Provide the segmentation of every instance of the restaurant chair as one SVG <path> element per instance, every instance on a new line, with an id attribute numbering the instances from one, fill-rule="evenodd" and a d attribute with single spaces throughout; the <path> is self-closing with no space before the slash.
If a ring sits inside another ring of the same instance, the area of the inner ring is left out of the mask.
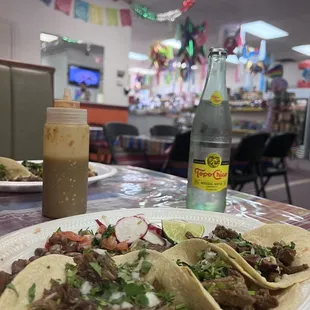
<path id="1" fill-rule="evenodd" d="M 263 154 L 264 157 L 271 158 L 273 159 L 272 166 L 264 167 L 260 161 L 260 165 L 261 185 L 259 192 L 260 194 L 261 192 L 266 199 L 265 187 L 273 176 L 283 176 L 284 178 L 285 185 L 289 204 L 292 204 L 292 200 L 288 181 L 287 172 L 287 167 L 285 159 L 288 155 L 297 137 L 296 133 L 283 133 L 272 136 L 266 144 Z"/>
<path id="2" fill-rule="evenodd" d="M 89 160 L 92 161 L 101 163 L 108 164 L 111 162 L 111 154 L 104 132 L 102 125 L 98 124 L 89 124 L 90 128 L 90 135 L 89 156 Z M 91 130 L 92 127 L 98 127 L 98 130 Z"/>
<path id="3" fill-rule="evenodd" d="M 139 130 L 134 126 L 129 124 L 116 122 L 109 122 L 103 126 L 106 139 L 112 156 L 111 160 L 111 164 L 124 165 L 131 165 L 135 166 L 144 167 L 148 166 L 147 158 L 144 152 L 140 150 L 128 149 L 124 149 L 118 145 L 118 137 L 124 135 L 139 136 Z"/>
<path id="4" fill-rule="evenodd" d="M 256 195 L 259 195 L 260 192 L 258 184 L 258 164 L 262 157 L 264 150 L 264 146 L 270 135 L 267 133 L 255 133 L 257 134 L 250 135 L 243 137 L 238 146 L 234 152 L 231 157 L 231 162 L 229 176 L 229 182 L 231 189 L 239 191 L 243 189 L 244 185 L 248 183 L 254 183 Z M 237 164 L 242 162 L 242 165 Z"/>
<path id="5" fill-rule="evenodd" d="M 163 165 L 162 172 L 182 177 L 187 178 L 188 167 L 189 155 L 190 143 L 190 139 L 191 131 L 187 131 L 189 132 L 181 133 L 176 135 L 175 140 L 172 146 L 170 151 L 169 156 L 165 164 Z"/>
<path id="6" fill-rule="evenodd" d="M 175 137 L 179 132 L 179 131 L 176 127 L 168 125 L 155 125 L 150 129 L 150 133 L 152 137 L 163 137 L 168 136 Z"/>

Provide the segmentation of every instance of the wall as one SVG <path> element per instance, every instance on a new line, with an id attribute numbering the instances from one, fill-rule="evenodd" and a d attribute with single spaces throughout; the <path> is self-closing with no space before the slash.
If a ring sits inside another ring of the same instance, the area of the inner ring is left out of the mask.
<path id="1" fill-rule="evenodd" d="M 42 56 L 41 61 L 42 65 L 50 66 L 55 68 L 54 81 L 54 95 L 55 99 L 59 99 L 63 97 L 64 89 L 66 87 L 67 83 L 67 63 L 68 65 L 66 52 L 61 52 L 63 53 L 59 53 L 51 55 L 46 55 Z"/>
<path id="2" fill-rule="evenodd" d="M 128 65 L 128 52 L 130 51 L 131 39 L 131 27 L 111 27 L 94 25 L 73 18 L 53 9 L 55 4 L 53 2 L 49 8 L 38 0 L 29 0 L 25 1 L 17 0 L 0 0 L 0 20 L 11 24 L 13 33 L 12 40 L 12 59 L 36 64 L 40 64 L 40 33 L 43 32 L 67 36 L 73 39 L 86 41 L 96 45 L 103 46 L 105 50 L 105 55 L 103 64 L 105 77 L 104 90 L 104 103 L 112 105 L 123 106 L 128 106 L 128 100 L 123 92 L 123 88 L 116 85 L 116 80 L 117 70 L 123 70 L 127 73 Z M 92 0 L 91 2 L 98 5 L 118 8 L 129 7 L 121 1 L 115 2 L 111 0 Z"/>

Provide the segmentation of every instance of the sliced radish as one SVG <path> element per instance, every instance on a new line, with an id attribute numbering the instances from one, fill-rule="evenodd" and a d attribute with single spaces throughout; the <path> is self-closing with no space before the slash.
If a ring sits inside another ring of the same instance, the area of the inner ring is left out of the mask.
<path id="1" fill-rule="evenodd" d="M 145 214 L 138 214 L 134 216 L 140 218 L 144 220 L 145 220 L 144 215 Z"/>
<path id="2" fill-rule="evenodd" d="M 155 244 L 164 246 L 166 243 L 165 239 L 159 235 L 149 230 L 148 230 L 146 234 L 144 235 L 143 240 L 144 240 L 153 244 Z"/>
<path id="3" fill-rule="evenodd" d="M 150 223 L 148 227 L 148 231 L 150 231 L 158 235 L 158 236 L 162 236 L 163 234 L 162 229 L 154 224 Z"/>
<path id="4" fill-rule="evenodd" d="M 133 216 L 131 217 L 125 217 L 121 219 L 116 223 L 115 228 L 115 233 L 116 237 L 119 242 L 128 241 L 126 242 L 131 243 L 138 239 L 142 238 L 147 232 L 148 230 L 148 225 L 145 221 L 144 219 L 137 217 Z"/>

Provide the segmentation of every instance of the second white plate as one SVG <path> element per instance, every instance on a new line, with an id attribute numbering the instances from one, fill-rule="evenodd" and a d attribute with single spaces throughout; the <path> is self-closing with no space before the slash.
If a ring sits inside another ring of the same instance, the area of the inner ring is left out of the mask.
<path id="1" fill-rule="evenodd" d="M 0 181 L 0 192 L 41 192 L 43 184 L 42 182 L 24 182 L 4 181 Z M 94 162 L 89 162 L 89 164 L 92 168 L 97 174 L 97 176 L 91 177 L 88 178 L 88 185 L 92 184 L 98 181 L 112 176 L 117 173 L 117 169 L 112 166 Z M 30 160 L 31 162 L 40 163 L 43 161 L 41 160 Z"/>

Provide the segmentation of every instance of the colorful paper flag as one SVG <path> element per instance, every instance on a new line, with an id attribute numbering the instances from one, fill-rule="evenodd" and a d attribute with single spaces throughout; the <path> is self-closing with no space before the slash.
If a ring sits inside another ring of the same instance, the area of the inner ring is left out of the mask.
<path id="1" fill-rule="evenodd" d="M 89 19 L 92 24 L 96 24 L 101 25 L 103 24 L 103 8 L 100 6 L 92 4 L 90 4 L 89 7 Z"/>
<path id="2" fill-rule="evenodd" d="M 72 0 L 56 0 L 55 3 L 55 9 L 64 13 L 67 15 L 70 15 L 72 3 Z"/>
<path id="3" fill-rule="evenodd" d="M 75 0 L 75 7 L 74 14 L 75 18 L 80 19 L 86 22 L 88 21 L 89 15 L 89 3 L 85 2 L 81 0 Z"/>
<path id="4" fill-rule="evenodd" d="M 42 1 L 45 5 L 49 6 L 51 4 L 52 0 L 41 0 L 41 3 Z"/>
<path id="5" fill-rule="evenodd" d="M 121 9 L 120 11 L 121 23 L 123 27 L 129 26 L 130 28 L 132 25 L 131 13 L 129 9 Z"/>
<path id="6" fill-rule="evenodd" d="M 106 9 L 107 21 L 107 25 L 110 26 L 118 26 L 118 10 L 113 8 L 108 8 Z"/>

